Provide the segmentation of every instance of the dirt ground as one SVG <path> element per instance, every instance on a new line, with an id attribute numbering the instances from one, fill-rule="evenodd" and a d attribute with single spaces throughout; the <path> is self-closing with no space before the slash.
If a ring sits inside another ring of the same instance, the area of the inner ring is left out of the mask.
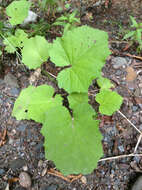
<path id="1" fill-rule="evenodd" d="M 26 189 L 35 190 L 131 190 L 134 183 L 141 174 L 142 172 L 142 157 L 138 156 L 113 159 L 105 161 L 98 162 L 98 167 L 90 174 L 80 177 L 73 181 L 69 181 L 60 174 L 56 176 L 54 163 L 45 159 L 43 144 L 44 140 L 42 135 L 40 133 L 41 125 L 32 121 L 22 120 L 24 121 L 18 121 L 11 116 L 13 105 L 21 90 L 29 85 L 29 78 L 34 72 L 27 69 L 21 65 L 17 64 L 17 60 L 16 56 L 8 54 L 5 51 L 1 61 L 3 67 L 1 71 L 0 86 L 0 172 L 0 190 L 22 190 Z M 121 155 L 127 155 L 133 153 L 139 137 L 139 133 L 134 128 L 128 121 L 128 118 L 139 130 L 142 130 L 142 75 L 142 59 L 141 54 L 137 55 L 135 45 L 126 50 L 125 49 L 127 44 L 122 40 L 124 29 L 128 29 L 130 21 L 129 20 L 129 15 L 134 16 L 138 21 L 142 22 L 142 0 L 119 0 L 112 0 L 107 7 L 102 6 L 98 7 L 90 7 L 88 3 L 81 16 L 81 22 L 90 26 L 101 29 L 108 32 L 109 36 L 109 45 L 112 52 L 111 56 L 107 60 L 106 64 L 103 70 L 103 75 L 111 80 L 115 87 L 115 89 L 124 99 L 123 104 L 120 110 L 127 118 L 125 118 L 117 111 L 112 117 L 101 116 L 103 121 L 100 124 L 100 130 L 103 136 L 103 141 L 102 143 L 104 151 L 104 158 Z M 20 185 L 18 180 L 19 176 L 24 171 L 28 176 L 25 181 L 31 180 L 31 188 L 25 188 Z M 36 83 L 41 84 L 50 84 L 56 87 L 49 78 L 41 75 L 37 80 Z M 136 153 L 138 154 L 142 153 L 142 142 L 140 142 Z M 90 101 L 92 105 L 94 104 L 93 97 L 90 96 Z M 93 84 L 90 89 L 94 89 Z M 93 18 L 90 20 L 90 14 Z"/>

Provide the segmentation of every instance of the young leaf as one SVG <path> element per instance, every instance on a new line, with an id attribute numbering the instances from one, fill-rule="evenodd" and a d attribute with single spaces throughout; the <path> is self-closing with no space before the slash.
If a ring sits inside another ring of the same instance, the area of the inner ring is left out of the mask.
<path id="1" fill-rule="evenodd" d="M 135 35 L 135 31 L 130 31 L 130 32 L 124 35 L 123 40 L 126 39 L 127 39 Z"/>
<path id="2" fill-rule="evenodd" d="M 17 29 L 15 33 L 15 35 L 12 35 L 4 39 L 4 41 L 3 41 L 6 46 L 5 49 L 8 53 L 14 53 L 16 50 L 16 48 L 20 48 L 23 47 L 23 44 L 25 40 L 26 40 L 28 35 L 22 30 L 21 29 Z"/>
<path id="3" fill-rule="evenodd" d="M 99 131 L 98 124 L 99 123 L 97 120 L 93 120 L 91 113 L 86 111 L 87 110 L 89 105 L 85 104 L 81 108 L 79 113 L 74 115 L 74 119 L 72 119 L 67 109 L 64 107 L 59 106 L 55 109 L 51 109 L 47 112 L 48 116 L 45 122 L 41 131 L 45 138 L 45 144 L 44 142 L 46 158 L 49 160 L 53 160 L 57 168 L 65 175 L 72 174 L 70 173 L 76 174 L 80 173 L 85 174 L 92 172 L 93 169 L 96 168 L 98 161 L 102 155 L 102 148 L 101 143 L 102 137 Z M 79 110 L 79 104 L 77 109 Z M 87 105 L 87 109 L 86 108 Z"/>
<path id="4" fill-rule="evenodd" d="M 26 119 L 30 120 L 31 119 L 36 121 L 37 122 L 43 123 L 45 119 L 45 114 L 47 110 L 52 108 L 53 106 L 55 110 L 55 106 L 62 105 L 62 100 L 60 96 L 56 96 L 54 99 L 52 98 L 54 91 L 55 90 L 51 87 L 46 85 L 42 85 L 37 87 L 31 86 L 30 86 L 22 91 L 16 101 L 13 109 L 12 116 L 15 116 L 17 120 Z"/>
<path id="5" fill-rule="evenodd" d="M 14 1 L 6 8 L 6 12 L 9 17 L 12 17 L 9 20 L 10 24 L 13 25 L 21 24 L 28 15 L 28 13 L 31 3 L 29 1 L 23 0 L 19 0 L 21 1 Z"/>
<path id="6" fill-rule="evenodd" d="M 101 31 L 97 29 L 94 29 L 88 26 L 81 26 L 83 27 L 78 27 L 71 31 L 69 31 L 61 38 L 57 38 L 53 43 L 53 45 L 49 53 L 50 55 L 51 61 L 55 63 L 58 66 L 70 66 L 70 68 L 68 68 L 60 72 L 57 79 L 59 84 L 60 88 L 63 88 L 69 92 L 69 93 L 74 92 L 87 92 L 90 84 L 93 78 L 99 77 L 101 73 L 101 69 L 105 63 L 105 61 L 110 52 L 108 48 L 108 36 L 106 32 Z"/>
<path id="7" fill-rule="evenodd" d="M 110 81 L 109 79 L 102 77 L 100 77 L 97 81 L 98 84 L 101 89 L 108 89 L 112 87 L 113 87 L 113 85 Z"/>
<path id="8" fill-rule="evenodd" d="M 137 28 L 138 26 L 138 24 L 134 18 L 135 17 L 130 16 L 130 19 L 132 23 L 131 27 L 133 27 Z"/>
<path id="9" fill-rule="evenodd" d="M 115 111 L 119 110 L 122 103 L 123 99 L 119 94 L 113 91 L 109 90 L 101 90 L 96 96 L 96 101 L 100 104 L 99 111 L 101 113 L 105 115 L 109 115 L 109 116 L 113 114 Z"/>
<path id="10" fill-rule="evenodd" d="M 47 60 L 49 56 L 49 52 L 48 54 L 49 50 L 50 44 L 46 41 L 44 37 L 40 36 L 35 36 L 35 37 L 28 39 L 24 42 L 24 46 L 22 50 L 22 62 L 31 69 L 35 69 L 39 67 L 40 67 L 40 66 L 43 62 L 47 61 Z"/>

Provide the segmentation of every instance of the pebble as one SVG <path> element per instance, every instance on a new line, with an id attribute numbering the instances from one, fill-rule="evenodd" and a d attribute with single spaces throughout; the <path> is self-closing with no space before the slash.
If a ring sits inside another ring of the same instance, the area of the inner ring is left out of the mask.
<path id="1" fill-rule="evenodd" d="M 13 87 L 12 89 L 11 87 L 10 94 L 13 96 L 18 96 L 20 92 L 20 89 Z"/>
<path id="2" fill-rule="evenodd" d="M 42 167 L 43 163 L 43 160 L 39 160 L 38 165 L 38 167 Z"/>
<path id="3" fill-rule="evenodd" d="M 49 186 L 47 185 L 45 185 L 41 187 L 41 190 L 57 190 L 58 188 L 58 186 L 53 184 Z"/>
<path id="4" fill-rule="evenodd" d="M 27 125 L 22 124 L 24 125 L 19 125 L 19 127 L 17 128 L 20 132 L 24 132 L 27 127 Z"/>
<path id="5" fill-rule="evenodd" d="M 28 17 L 24 20 L 23 25 L 29 24 L 31 22 L 36 22 L 38 15 L 32 11 L 29 10 L 28 15 Z"/>
<path id="6" fill-rule="evenodd" d="M 130 190 L 142 190 L 142 176 L 140 176 L 136 181 L 132 187 L 132 189 Z"/>
<path id="7" fill-rule="evenodd" d="M 133 112 L 137 111 L 138 110 L 138 106 L 133 106 L 132 108 Z"/>
<path id="8" fill-rule="evenodd" d="M 113 68 L 116 69 L 117 69 L 127 64 L 127 60 L 125 58 L 121 57 L 116 57 L 112 59 Z"/>
<path id="9" fill-rule="evenodd" d="M 31 179 L 28 173 L 24 172 L 21 172 L 19 176 L 19 182 L 21 186 L 27 188 L 31 187 Z"/>
<path id="10" fill-rule="evenodd" d="M 47 168 L 44 168 L 41 174 L 42 177 L 46 175 L 47 171 Z"/>
<path id="11" fill-rule="evenodd" d="M 0 169 L 0 175 L 3 175 L 5 171 L 4 169 Z"/>
<path id="12" fill-rule="evenodd" d="M 28 171 L 28 166 L 26 165 L 24 166 L 23 167 L 23 171 Z"/>
<path id="13" fill-rule="evenodd" d="M 5 74 L 4 81 L 7 85 L 8 85 L 12 87 L 19 88 L 18 81 L 15 76 L 10 73 L 9 72 L 6 76 Z"/>
<path id="14" fill-rule="evenodd" d="M 26 163 L 24 159 L 18 158 L 14 160 L 10 163 L 10 167 L 13 171 L 17 171 L 16 170 L 21 168 L 26 165 L 24 164 Z"/>
<path id="15" fill-rule="evenodd" d="M 82 176 L 81 179 L 82 183 L 85 184 L 87 183 L 87 180 L 85 176 Z"/>

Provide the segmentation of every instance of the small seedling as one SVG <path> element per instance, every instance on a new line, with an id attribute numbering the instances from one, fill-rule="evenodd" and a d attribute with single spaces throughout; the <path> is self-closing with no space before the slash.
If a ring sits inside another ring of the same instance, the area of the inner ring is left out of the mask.
<path id="1" fill-rule="evenodd" d="M 79 25 L 80 23 L 80 19 L 76 17 L 77 13 L 76 11 L 72 12 L 71 14 L 67 14 L 64 16 L 62 16 L 55 20 L 57 21 L 54 23 L 53 24 L 54 26 L 59 25 L 59 26 L 63 26 L 64 30 L 63 33 L 65 34 L 67 31 L 72 29 L 76 27 L 78 23 Z"/>
<path id="2" fill-rule="evenodd" d="M 132 31 L 130 31 L 126 34 L 125 35 L 123 39 L 128 39 L 128 38 L 132 41 L 130 42 L 132 46 L 133 43 L 138 43 L 138 49 L 136 50 L 141 51 L 142 49 L 142 23 L 137 23 L 137 21 L 133 18 L 135 17 L 130 16 L 130 19 L 132 23 L 131 27 Z"/>
<path id="3" fill-rule="evenodd" d="M 56 24 L 64 26 L 64 34 L 61 38 L 57 37 L 51 44 L 42 36 L 37 35 L 27 39 L 27 34 L 22 30 L 16 30 L 15 34 L 10 36 L 6 40 L 4 37 L 4 42 L 6 46 L 6 50 L 13 53 L 17 48 L 21 48 L 22 62 L 30 69 L 38 69 L 50 58 L 51 62 L 61 69 L 56 78 L 59 89 L 64 89 L 68 94 L 67 98 L 68 106 L 63 105 L 64 100 L 62 94 L 55 94 L 54 88 L 46 84 L 35 87 L 31 85 L 28 87 L 22 90 L 19 96 L 15 102 L 12 114 L 18 120 L 26 119 L 29 120 L 34 120 L 42 124 L 41 134 L 45 137 L 44 139 L 45 157 L 49 160 L 53 160 L 56 166 L 64 175 L 81 173 L 83 174 L 87 174 L 93 171 L 93 169 L 97 167 L 97 162 L 103 154 L 102 143 L 101 145 L 102 136 L 99 130 L 99 121 L 97 118 L 97 114 L 88 102 L 88 89 L 93 79 L 97 79 L 97 82 L 100 88 L 100 92 L 96 96 L 96 101 L 100 104 L 99 111 L 101 114 L 111 115 L 120 108 L 123 98 L 111 89 L 113 86 L 109 80 L 102 77 L 101 72 L 107 58 L 110 54 L 110 51 L 108 47 L 108 36 L 106 32 L 86 26 L 76 27 L 76 23 L 79 23 L 79 19 L 76 16 L 76 12 L 61 17 L 57 20 Z M 17 19 L 13 11 L 13 7 L 20 10 L 24 2 L 27 11 L 28 2 L 24 0 L 14 1 L 9 7 L 7 13 L 10 17 L 10 23 L 14 25 L 22 23 L 25 16 Z M 20 14 L 18 10 L 16 14 Z"/>

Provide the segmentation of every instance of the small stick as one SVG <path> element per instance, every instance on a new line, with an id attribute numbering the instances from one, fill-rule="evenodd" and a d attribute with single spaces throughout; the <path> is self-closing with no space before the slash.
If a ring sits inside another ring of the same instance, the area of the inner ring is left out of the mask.
<path id="1" fill-rule="evenodd" d="M 137 143 L 134 150 L 134 153 L 136 153 L 138 147 L 142 138 L 142 134 L 141 133 L 138 139 Z"/>
<path id="2" fill-rule="evenodd" d="M 49 174 L 59 177 L 68 182 L 71 182 L 68 178 L 63 176 L 60 174 L 61 175 L 54 173 L 53 173 L 49 171 L 48 172 Z"/>
<path id="3" fill-rule="evenodd" d="M 100 162 L 110 160 L 122 158 L 129 157 L 142 156 L 142 154 L 138 154 L 130 153 L 132 154 L 124 155 L 116 156 L 107 158 L 101 159 L 97 162 Z"/>
<path id="4" fill-rule="evenodd" d="M 125 55 L 131 57 L 141 60 L 142 60 L 142 57 L 134 55 L 128 54 Z"/>
<path id="5" fill-rule="evenodd" d="M 129 120 L 123 113 L 118 110 L 117 112 L 127 120 L 131 125 L 132 126 L 142 135 L 142 132 Z"/>
<path id="6" fill-rule="evenodd" d="M 82 176 L 82 174 L 81 174 L 77 176 L 73 176 L 75 177 L 71 180 L 71 183 L 76 180 L 80 179 Z"/>

